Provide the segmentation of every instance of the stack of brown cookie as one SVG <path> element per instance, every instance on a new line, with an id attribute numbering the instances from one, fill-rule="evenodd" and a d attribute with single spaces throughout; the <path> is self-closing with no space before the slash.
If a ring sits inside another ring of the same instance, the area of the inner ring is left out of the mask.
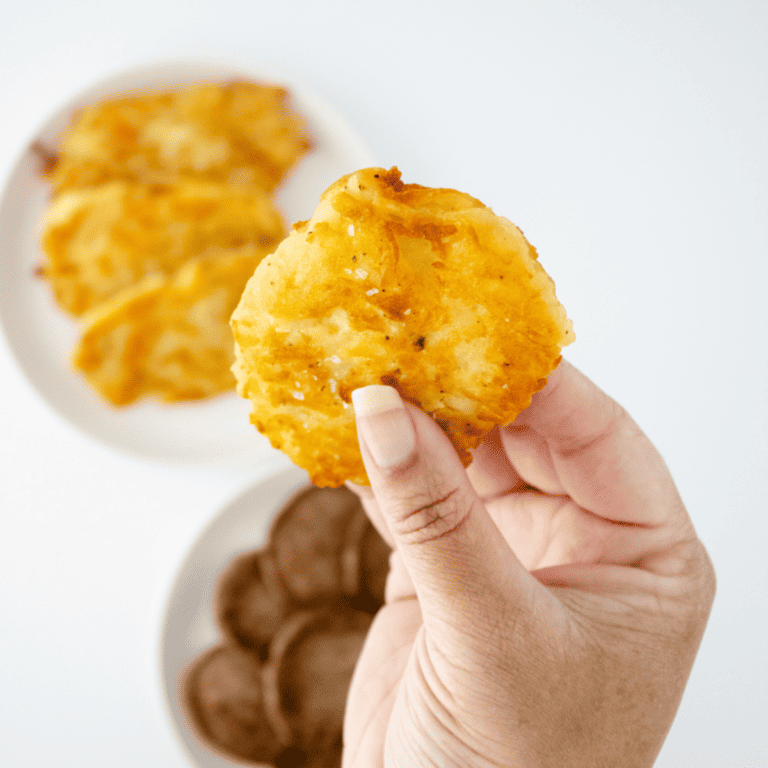
<path id="1" fill-rule="evenodd" d="M 373 615 L 383 603 L 390 549 L 367 519 L 357 497 L 346 488 L 324 489 L 308 487 L 290 499 L 278 512 L 263 547 L 234 557 L 218 582 L 214 610 L 224 638 L 196 659 L 185 678 L 185 704 L 196 729 L 214 748 L 233 757 L 285 768 L 329 768 L 340 765 L 343 713 L 350 679 Z"/>

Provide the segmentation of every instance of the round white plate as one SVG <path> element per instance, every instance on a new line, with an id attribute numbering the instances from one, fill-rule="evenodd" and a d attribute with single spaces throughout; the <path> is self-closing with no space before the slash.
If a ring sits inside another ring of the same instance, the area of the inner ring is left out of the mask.
<path id="1" fill-rule="evenodd" d="M 277 196 L 287 224 L 311 217 L 322 192 L 342 175 L 375 164 L 370 152 L 348 123 L 318 97 L 272 73 L 210 62 L 178 62 L 152 65 L 120 74 L 91 87 L 58 109 L 29 142 L 11 172 L 0 205 L 0 322 L 11 350 L 31 384 L 55 411 L 86 434 L 116 449 L 156 460 L 175 462 L 195 462 L 265 455 L 273 450 L 248 422 L 249 404 L 234 394 L 192 404 L 164 405 L 149 400 L 120 410 L 105 403 L 70 366 L 69 359 L 78 337 L 77 323 L 55 305 L 47 283 L 34 275 L 42 261 L 39 240 L 41 218 L 49 198 L 49 188 L 40 178 L 40 159 L 32 147 L 36 143 L 53 148 L 74 112 L 81 106 L 104 98 L 203 81 L 224 81 L 238 77 L 284 85 L 290 91 L 294 107 L 306 117 L 315 147 L 303 158 Z"/>
<path id="2" fill-rule="evenodd" d="M 235 555 L 256 549 L 264 543 L 272 518 L 293 493 L 309 482 L 307 474 L 296 468 L 290 468 L 254 485 L 220 511 L 194 544 L 182 565 L 173 586 L 162 625 L 160 643 L 160 682 L 162 691 L 175 731 L 193 764 L 206 768 L 229 768 L 240 763 L 217 754 L 199 738 L 190 724 L 182 704 L 182 690 L 184 675 L 194 659 L 221 638 L 213 616 L 213 598 L 219 575 Z"/>

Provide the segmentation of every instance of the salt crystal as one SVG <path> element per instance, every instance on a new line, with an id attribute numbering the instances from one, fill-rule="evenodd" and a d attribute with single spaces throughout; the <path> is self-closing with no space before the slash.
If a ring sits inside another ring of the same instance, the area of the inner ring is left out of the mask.
<path id="1" fill-rule="evenodd" d="M 292 394 L 295 399 L 300 400 L 304 400 L 305 398 L 304 394 L 301 392 L 293 392 Z"/>
<path id="2" fill-rule="evenodd" d="M 360 268 L 358 268 L 355 272 L 355 276 L 360 279 L 364 279 L 368 276 L 368 272 L 367 271 Z"/>
<path id="3" fill-rule="evenodd" d="M 344 271 L 345 273 L 350 275 L 352 274 L 352 270 L 349 268 L 345 268 Z"/>
<path id="4" fill-rule="evenodd" d="M 354 236 L 355 232 L 355 229 L 353 224 L 350 224 L 348 227 L 348 234 L 350 237 Z"/>
<path id="5" fill-rule="evenodd" d="M 405 309 L 404 315 L 410 315 L 411 313 L 411 309 L 407 309 L 406 311 Z"/>
<path id="6" fill-rule="evenodd" d="M 325 359 L 328 360 L 335 364 L 337 364 L 341 363 L 341 359 L 338 356 L 334 355 Z"/>
<path id="7" fill-rule="evenodd" d="M 378 293 L 379 292 L 378 289 L 374 288 L 373 288 L 366 291 L 366 295 L 370 296 Z"/>
<path id="8" fill-rule="evenodd" d="M 330 378 L 329 383 L 330 389 L 332 393 L 335 393 L 337 388 L 337 383 L 335 380 L 331 379 Z"/>

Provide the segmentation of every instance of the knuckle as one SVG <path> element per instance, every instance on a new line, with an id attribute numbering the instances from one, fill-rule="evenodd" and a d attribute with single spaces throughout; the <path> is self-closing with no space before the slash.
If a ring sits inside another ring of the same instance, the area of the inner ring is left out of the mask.
<path id="1" fill-rule="evenodd" d="M 470 513 L 474 501 L 463 485 L 452 485 L 446 491 L 445 487 L 402 499 L 397 505 L 392 520 L 395 535 L 405 544 L 425 544 L 450 535 L 462 525 Z"/>
<path id="2" fill-rule="evenodd" d="M 560 440 L 557 446 L 557 452 L 562 458 L 573 459 L 590 453 L 604 445 L 612 443 L 618 439 L 622 443 L 628 444 L 640 440 L 647 440 L 646 436 L 628 412 L 617 402 L 606 395 L 604 403 L 600 411 L 602 418 L 597 420 L 590 430 L 581 429 L 577 430 L 570 429 L 566 430 L 566 437 Z"/>

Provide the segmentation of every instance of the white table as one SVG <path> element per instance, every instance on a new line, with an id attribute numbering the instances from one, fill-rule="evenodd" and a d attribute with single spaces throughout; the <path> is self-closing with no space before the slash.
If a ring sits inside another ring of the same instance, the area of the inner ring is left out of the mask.
<path id="1" fill-rule="evenodd" d="M 129 6 L 86 0 L 72 4 L 43 0 L 5 8 L 0 28 L 0 173 L 4 176 L 36 127 L 63 101 L 100 78 L 146 62 L 191 57 L 269 64 L 321 94 L 354 124 L 384 166 L 399 165 L 405 181 L 459 188 L 474 195 L 522 227 L 556 281 L 579 338 L 567 356 L 626 406 L 655 441 L 667 460 L 718 570 L 720 592 L 682 707 L 658 763 L 659 767 L 768 765 L 768 607 L 767 512 L 768 246 L 768 5 L 761 1 L 652 3 L 486 2 L 454 4 L 399 0 L 382 3 L 219 0 L 215 3 L 137 0 Z M 0 766 L 88 767 L 187 766 L 162 706 L 158 673 L 158 634 L 166 596 L 184 553 L 211 516 L 241 489 L 288 462 L 276 454 L 257 466 L 244 460 L 216 465 L 168 466 L 117 454 L 60 421 L 31 389 L 4 346 L 0 349 Z"/>

